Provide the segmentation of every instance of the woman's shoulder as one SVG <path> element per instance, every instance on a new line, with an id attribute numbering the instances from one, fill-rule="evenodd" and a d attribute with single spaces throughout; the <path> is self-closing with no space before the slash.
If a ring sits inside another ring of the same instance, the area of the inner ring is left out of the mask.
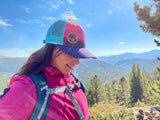
<path id="1" fill-rule="evenodd" d="M 18 95 L 22 95 L 21 97 L 25 94 L 29 96 L 37 96 L 37 90 L 35 85 L 31 79 L 27 76 L 14 76 L 16 77 L 12 77 L 9 84 L 8 88 L 10 88 L 10 91 Z"/>
<path id="2" fill-rule="evenodd" d="M 29 77 L 25 75 L 21 76 L 16 76 L 11 78 L 9 84 L 10 85 L 14 83 L 20 83 L 25 85 L 29 85 L 29 86 L 34 84 L 30 77 Z"/>
<path id="3" fill-rule="evenodd" d="M 29 118 L 29 117 L 31 114 L 36 103 L 37 97 L 37 93 L 36 88 L 34 84 L 31 79 L 27 76 L 16 76 L 11 78 L 9 86 L 6 89 L 8 90 L 4 92 L 2 97 L 0 99 L 0 108 L 4 108 L 2 109 L 0 109 L 0 113 L 3 113 L 3 115 L 0 114 L 0 118 L 4 118 L 5 120 L 9 118 L 9 117 L 16 120 Z"/>

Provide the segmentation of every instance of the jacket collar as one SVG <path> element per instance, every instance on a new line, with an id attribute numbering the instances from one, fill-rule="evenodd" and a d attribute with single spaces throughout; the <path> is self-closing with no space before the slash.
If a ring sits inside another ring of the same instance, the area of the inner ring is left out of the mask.
<path id="1" fill-rule="evenodd" d="M 52 76 L 57 75 L 64 75 L 62 72 L 55 68 L 50 64 L 49 64 L 42 70 L 44 70 L 50 73 Z M 65 75 L 69 75 L 70 73 L 69 74 L 65 74 Z"/>

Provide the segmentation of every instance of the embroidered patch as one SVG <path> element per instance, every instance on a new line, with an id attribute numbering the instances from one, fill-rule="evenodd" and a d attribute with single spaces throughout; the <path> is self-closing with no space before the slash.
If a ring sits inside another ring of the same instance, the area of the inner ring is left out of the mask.
<path id="1" fill-rule="evenodd" d="M 74 44 L 78 42 L 78 38 L 76 34 L 72 33 L 70 33 L 67 38 L 67 41 L 72 44 Z"/>
<path id="2" fill-rule="evenodd" d="M 11 89 L 9 88 L 5 88 L 0 94 L 0 98 L 1 98 Z"/>

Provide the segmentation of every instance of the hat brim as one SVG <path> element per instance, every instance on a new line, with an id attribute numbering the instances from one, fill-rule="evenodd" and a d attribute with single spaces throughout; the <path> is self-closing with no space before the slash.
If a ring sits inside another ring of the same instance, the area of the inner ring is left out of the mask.
<path id="1" fill-rule="evenodd" d="M 71 56 L 74 56 L 72 57 L 83 59 L 92 58 L 96 59 L 96 56 L 95 56 L 91 53 L 85 48 L 72 47 L 68 46 L 58 45 L 59 48 L 63 50 L 63 51 Z"/>

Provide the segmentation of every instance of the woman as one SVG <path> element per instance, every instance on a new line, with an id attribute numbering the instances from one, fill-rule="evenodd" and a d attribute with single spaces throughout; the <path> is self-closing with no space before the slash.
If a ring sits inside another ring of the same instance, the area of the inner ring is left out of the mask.
<path id="1" fill-rule="evenodd" d="M 76 23 L 70 20 L 59 20 L 52 24 L 47 33 L 45 41 L 46 45 L 37 51 L 32 54 L 27 61 L 22 67 L 19 72 L 15 74 L 13 78 L 11 79 L 10 84 L 3 92 L 0 96 L 0 119 L 5 120 L 16 120 L 41 119 L 41 116 L 36 118 L 32 117 L 31 116 L 35 108 L 36 103 L 38 98 L 37 87 L 34 82 L 30 76 L 33 76 L 40 73 L 44 75 L 48 83 L 49 89 L 45 89 L 51 91 L 59 89 L 65 88 L 64 91 L 59 92 L 55 93 L 49 93 L 50 98 L 49 101 L 49 107 L 45 116 L 45 120 L 78 120 L 82 119 L 89 120 L 88 110 L 88 106 L 85 94 L 81 88 L 76 86 L 77 84 L 74 76 L 70 72 L 74 70 L 74 66 L 79 64 L 79 59 L 90 58 L 97 58 L 89 52 L 85 47 L 85 41 L 84 32 L 82 28 Z M 74 89 L 67 89 L 72 87 L 74 86 Z"/>

